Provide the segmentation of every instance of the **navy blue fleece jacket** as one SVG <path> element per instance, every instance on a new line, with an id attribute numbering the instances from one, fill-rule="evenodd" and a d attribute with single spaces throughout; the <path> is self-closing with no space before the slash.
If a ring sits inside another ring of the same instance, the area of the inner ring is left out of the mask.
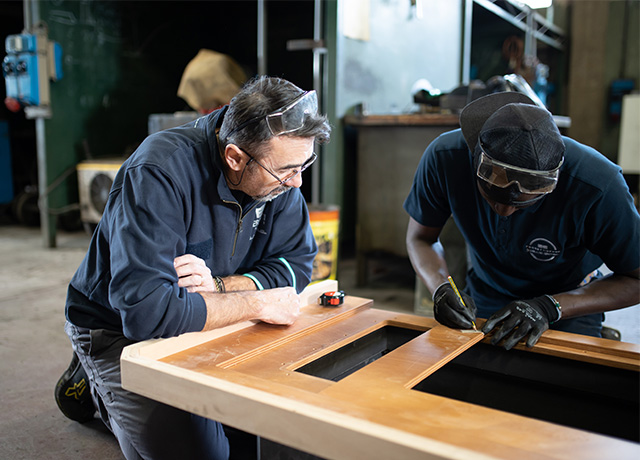
<path id="1" fill-rule="evenodd" d="M 215 133 L 222 121 L 226 107 L 185 125 L 149 136 L 121 167 L 114 181 L 105 210 L 92 238 L 88 252 L 70 283 L 66 306 L 66 318 L 79 327 L 122 331 L 126 337 L 135 340 L 173 336 L 202 329 L 206 319 L 206 306 L 202 296 L 179 287 L 173 262 L 175 257 L 189 253 L 203 259 L 214 275 L 223 276 L 238 274 L 249 276 L 259 289 L 292 286 L 299 292 L 309 283 L 317 247 L 309 223 L 308 209 L 301 193 L 296 187 L 267 203 L 254 201 L 240 192 L 232 193 L 225 180 Z"/>

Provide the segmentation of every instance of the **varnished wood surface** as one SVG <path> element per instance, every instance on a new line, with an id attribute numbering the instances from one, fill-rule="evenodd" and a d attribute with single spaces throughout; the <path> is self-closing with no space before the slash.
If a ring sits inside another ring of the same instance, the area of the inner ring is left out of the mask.
<path id="1" fill-rule="evenodd" d="M 640 372 L 640 345 L 597 338 L 576 334 L 570 334 L 553 330 L 547 330 L 533 348 L 526 347 L 523 342 L 516 344 L 513 349 L 525 350 L 529 352 L 536 353 L 590 363 L 605 366 Z M 487 320 L 478 318 L 477 326 L 480 330 Z M 490 338 L 486 337 L 483 342 L 490 343 Z"/>
<path id="2" fill-rule="evenodd" d="M 248 325 L 201 340 L 169 339 L 136 344 L 126 348 L 122 358 L 122 384 L 127 389 L 238 428 L 325 458 L 338 459 L 423 459 L 438 458 L 457 459 L 610 458 L 614 451 L 616 459 L 637 458 L 640 454 L 638 444 L 553 424 L 413 390 L 414 385 L 482 339 L 482 333 L 456 331 L 439 325 L 433 319 L 372 309 L 370 300 L 347 296 L 344 307 L 329 309 L 315 305 L 308 305 L 298 323 L 290 327 L 275 327 L 264 324 Z M 385 326 L 394 326 L 418 331 L 418 336 L 339 381 L 333 381 L 298 372 L 301 367 Z M 640 348 L 634 345 L 547 332 L 536 351 L 589 360 L 591 355 L 604 366 L 638 367 Z"/>

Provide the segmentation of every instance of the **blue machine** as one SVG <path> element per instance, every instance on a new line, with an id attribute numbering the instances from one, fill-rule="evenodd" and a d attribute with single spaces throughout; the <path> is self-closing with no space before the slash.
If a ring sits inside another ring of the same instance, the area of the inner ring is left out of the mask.
<path id="1" fill-rule="evenodd" d="M 49 97 L 49 78 L 55 81 L 62 78 L 62 49 L 58 43 L 48 40 L 44 33 L 30 34 L 11 35 L 6 38 L 5 46 L 7 54 L 3 62 L 3 74 L 5 79 L 7 100 L 13 99 L 18 102 L 20 106 L 48 106 L 50 102 Z M 8 106 L 10 102 L 6 102 L 9 109 L 16 109 Z"/>

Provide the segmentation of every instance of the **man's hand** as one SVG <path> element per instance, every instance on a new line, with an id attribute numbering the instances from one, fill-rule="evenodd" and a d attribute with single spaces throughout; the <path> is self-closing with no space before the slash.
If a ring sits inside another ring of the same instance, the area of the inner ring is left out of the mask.
<path id="1" fill-rule="evenodd" d="M 260 312 L 258 319 L 266 323 L 282 325 L 290 325 L 295 322 L 300 312 L 300 298 L 293 287 L 279 288 L 267 289 L 260 292 L 258 297 L 261 305 Z"/>
<path id="2" fill-rule="evenodd" d="M 496 346 L 501 340 L 505 339 L 502 347 L 509 351 L 517 343 L 528 335 L 526 346 L 533 347 L 544 331 L 548 329 L 551 320 L 556 320 L 558 312 L 553 301 L 548 296 L 541 296 L 533 299 L 513 301 L 490 317 L 482 328 L 482 332 L 486 334 L 494 330 L 495 326 L 500 325 L 494 332 L 491 343 Z"/>
<path id="3" fill-rule="evenodd" d="M 464 303 L 464 305 L 449 283 L 444 283 L 435 290 L 434 297 L 434 315 L 436 320 L 440 323 L 451 328 L 462 329 L 472 329 L 476 316 L 477 309 L 472 298 L 466 294 L 461 292 Z"/>
<path id="4" fill-rule="evenodd" d="M 179 279 L 178 286 L 187 288 L 188 292 L 216 292 L 215 286 L 211 272 L 203 260 L 191 254 L 185 254 L 174 259 L 174 266 Z"/>

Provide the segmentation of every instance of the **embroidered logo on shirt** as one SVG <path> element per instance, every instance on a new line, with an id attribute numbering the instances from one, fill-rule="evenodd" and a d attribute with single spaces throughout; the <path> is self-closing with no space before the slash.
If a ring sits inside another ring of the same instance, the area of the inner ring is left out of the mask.
<path id="1" fill-rule="evenodd" d="M 536 260 L 546 262 L 551 261 L 556 258 L 557 258 L 560 253 L 560 251 L 553 243 L 546 239 L 542 238 L 536 238 L 531 241 L 525 248 L 528 253 Z"/>

